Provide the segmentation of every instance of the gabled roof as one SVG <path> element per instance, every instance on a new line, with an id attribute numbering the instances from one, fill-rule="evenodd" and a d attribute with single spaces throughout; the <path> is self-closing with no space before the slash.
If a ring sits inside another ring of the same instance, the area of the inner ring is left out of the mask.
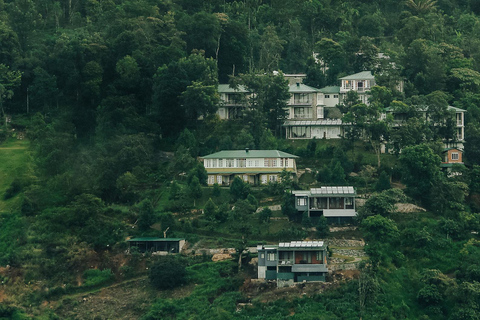
<path id="1" fill-rule="evenodd" d="M 233 88 L 231 88 L 229 84 L 219 84 L 218 87 L 218 92 L 221 93 L 248 93 L 249 91 L 243 85 L 239 85 L 237 89 Z"/>
<path id="2" fill-rule="evenodd" d="M 340 78 L 340 80 L 374 80 L 374 76 L 372 75 L 371 71 L 364 71 L 362 72 L 361 72 L 344 77 Z"/>
<path id="3" fill-rule="evenodd" d="M 319 89 L 300 83 L 296 84 L 293 84 L 289 85 L 289 92 L 292 93 L 311 93 L 318 92 L 319 90 Z"/>
<path id="4" fill-rule="evenodd" d="M 329 86 L 319 89 L 319 91 L 325 94 L 329 94 L 338 93 L 340 92 L 340 86 Z"/>
<path id="5" fill-rule="evenodd" d="M 219 152 L 204 156 L 199 158 L 208 159 L 218 159 L 239 158 L 297 158 L 299 157 L 282 151 L 276 150 L 225 150 Z"/>

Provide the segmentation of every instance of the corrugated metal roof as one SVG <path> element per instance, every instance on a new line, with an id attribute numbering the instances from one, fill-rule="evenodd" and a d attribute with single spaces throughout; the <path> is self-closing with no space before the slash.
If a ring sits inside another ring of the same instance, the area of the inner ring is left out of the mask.
<path id="1" fill-rule="evenodd" d="M 340 91 L 340 86 L 329 86 L 319 89 L 319 91 L 325 94 L 330 94 L 339 93 Z"/>
<path id="2" fill-rule="evenodd" d="M 337 125 L 342 125 L 342 122 L 343 123 L 341 119 L 322 119 L 318 120 L 288 120 L 282 125 L 285 126 L 316 126 L 325 125 L 327 126 L 332 125 L 330 126 Z"/>
<path id="3" fill-rule="evenodd" d="M 248 93 L 249 91 L 243 85 L 239 85 L 236 89 L 229 86 L 231 85 L 227 84 L 219 84 L 218 87 L 218 92 L 221 93 Z"/>
<path id="4" fill-rule="evenodd" d="M 206 159 L 216 159 L 239 158 L 297 158 L 299 157 L 282 151 L 276 150 L 249 150 L 248 152 L 245 150 L 226 150 L 215 153 L 201 157 L 201 158 Z"/>
<path id="5" fill-rule="evenodd" d="M 364 71 L 362 72 L 361 72 L 344 77 L 340 78 L 342 80 L 374 80 L 374 76 L 372 75 L 371 71 Z"/>

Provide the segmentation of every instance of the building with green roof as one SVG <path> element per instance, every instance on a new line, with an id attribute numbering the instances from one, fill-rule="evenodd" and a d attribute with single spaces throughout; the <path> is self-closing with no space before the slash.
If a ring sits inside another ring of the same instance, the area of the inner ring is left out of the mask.
<path id="1" fill-rule="evenodd" d="M 284 171 L 288 172 L 294 177 L 296 177 L 296 160 L 297 156 L 278 150 L 249 150 L 248 148 L 244 150 L 228 150 L 222 151 L 201 157 L 208 175 L 208 185 L 212 185 L 216 183 L 220 185 L 229 185 L 233 179 L 237 176 L 246 182 L 255 185 L 278 181 L 280 178 L 280 174 Z"/>

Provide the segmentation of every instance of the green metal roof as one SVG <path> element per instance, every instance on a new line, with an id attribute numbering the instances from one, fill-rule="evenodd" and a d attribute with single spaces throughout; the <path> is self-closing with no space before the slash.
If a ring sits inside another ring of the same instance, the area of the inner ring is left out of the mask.
<path id="1" fill-rule="evenodd" d="M 330 94 L 339 93 L 340 91 L 340 86 L 329 86 L 319 89 L 319 91 L 325 94 Z"/>
<path id="2" fill-rule="evenodd" d="M 466 110 L 459 108 L 451 106 L 448 106 L 448 110 L 452 110 L 460 112 L 467 112 Z"/>
<path id="3" fill-rule="evenodd" d="M 297 158 L 299 157 L 282 151 L 276 150 L 247 150 L 249 151 L 243 150 L 226 150 L 215 153 L 201 157 L 201 158 L 206 159 L 216 159 L 239 158 Z"/>
<path id="4" fill-rule="evenodd" d="M 237 89 L 230 87 L 230 85 L 228 84 L 219 84 L 218 87 L 218 92 L 221 93 L 246 93 L 250 92 L 242 85 L 239 85 Z"/>
<path id="5" fill-rule="evenodd" d="M 293 84 L 289 85 L 289 92 L 292 93 L 312 93 L 320 91 L 317 88 L 311 87 L 307 85 L 300 83 L 298 84 Z"/>
<path id="6" fill-rule="evenodd" d="M 362 72 L 361 72 L 344 77 L 340 78 L 342 80 L 374 80 L 374 76 L 372 75 L 371 71 L 364 71 Z"/>
<path id="7" fill-rule="evenodd" d="M 459 150 L 457 151 L 464 152 L 460 149 L 455 147 L 450 147 L 448 148 L 444 148 L 442 151 L 442 153 L 446 152 L 450 150 Z"/>
<path id="8" fill-rule="evenodd" d="M 177 241 L 186 240 L 183 238 L 167 238 L 149 237 L 141 237 L 137 238 L 133 238 L 126 241 L 147 242 L 162 242 L 173 241 Z"/>

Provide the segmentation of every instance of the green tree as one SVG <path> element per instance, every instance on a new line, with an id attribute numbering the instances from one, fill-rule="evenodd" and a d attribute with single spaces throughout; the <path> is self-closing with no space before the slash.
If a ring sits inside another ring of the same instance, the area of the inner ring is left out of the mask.
<path id="1" fill-rule="evenodd" d="M 390 177 L 386 171 L 382 171 L 375 185 L 375 191 L 380 192 L 387 190 L 391 188 L 390 179 Z"/>
<path id="2" fill-rule="evenodd" d="M 187 275 L 185 262 L 176 256 L 166 255 L 168 256 L 159 257 L 150 268 L 149 276 L 150 282 L 155 288 L 160 290 L 171 289 L 182 285 L 187 282 L 186 275 Z"/>
<path id="3" fill-rule="evenodd" d="M 259 220 L 264 223 L 269 223 L 272 215 L 272 210 L 267 207 L 265 207 L 260 211 L 259 216 Z"/>
<path id="4" fill-rule="evenodd" d="M 393 220 L 383 217 L 379 215 L 375 215 L 364 219 L 360 225 L 360 227 L 364 233 L 364 236 L 367 242 L 374 241 L 379 242 L 390 243 L 398 238 L 399 234 L 399 231 L 397 226 Z"/>
<path id="5" fill-rule="evenodd" d="M 10 71 L 8 66 L 4 65 L 5 64 L 0 64 L 0 109 L 3 115 L 5 114 L 4 103 L 5 101 L 10 99 L 13 97 L 15 88 L 20 85 L 22 74 L 20 71 Z"/>
<path id="6" fill-rule="evenodd" d="M 317 237 L 321 238 L 325 238 L 329 236 L 330 230 L 328 224 L 327 218 L 326 217 L 322 215 L 318 220 L 316 224 L 317 236 Z"/>
<path id="7" fill-rule="evenodd" d="M 154 222 L 155 224 L 155 214 L 153 206 L 150 200 L 149 199 L 145 199 L 139 203 L 137 207 L 138 209 L 138 225 L 140 230 L 143 231 L 147 231 Z"/>
<path id="8" fill-rule="evenodd" d="M 203 193 L 198 177 L 194 176 L 191 181 L 188 185 L 188 194 L 193 200 L 194 206 L 197 199 L 201 198 Z"/>
<path id="9" fill-rule="evenodd" d="M 235 177 L 231 183 L 230 186 L 230 193 L 235 201 L 239 199 L 245 199 L 248 197 L 250 190 L 249 186 L 240 178 L 239 177 Z"/>
<path id="10" fill-rule="evenodd" d="M 215 220 L 216 218 L 217 212 L 216 214 L 217 208 L 215 204 L 211 198 L 209 198 L 209 199 L 205 205 L 204 208 L 204 214 L 207 219 L 211 220 Z"/>
<path id="11" fill-rule="evenodd" d="M 432 189 L 432 188 L 439 179 L 440 169 L 439 165 L 441 160 L 439 156 L 435 154 L 427 145 L 423 144 L 405 148 L 399 158 L 402 168 L 402 179 L 407 186 L 407 194 L 425 201 L 430 196 L 428 191 Z"/>

